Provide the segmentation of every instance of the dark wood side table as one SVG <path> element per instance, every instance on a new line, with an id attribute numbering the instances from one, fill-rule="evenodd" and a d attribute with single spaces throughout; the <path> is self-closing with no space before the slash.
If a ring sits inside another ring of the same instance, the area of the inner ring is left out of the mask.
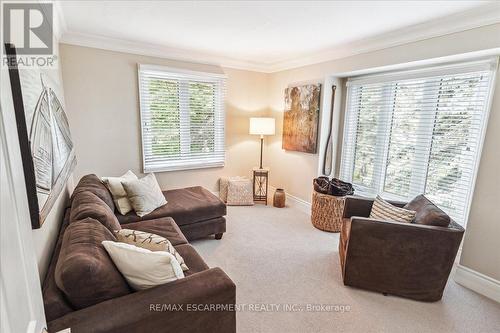
<path id="1" fill-rule="evenodd" d="M 253 168 L 253 196 L 254 202 L 263 202 L 267 205 L 268 188 L 268 184 L 269 168 Z"/>

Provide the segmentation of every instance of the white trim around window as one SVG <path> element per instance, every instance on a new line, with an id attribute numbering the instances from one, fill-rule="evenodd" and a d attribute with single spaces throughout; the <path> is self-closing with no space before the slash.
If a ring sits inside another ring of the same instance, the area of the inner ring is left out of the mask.
<path id="1" fill-rule="evenodd" d="M 138 64 L 138 70 L 143 168 L 144 172 L 156 172 L 218 167 L 224 166 L 225 158 L 225 97 L 226 75 L 215 73 L 206 73 L 161 66 Z"/>
<path id="2" fill-rule="evenodd" d="M 388 199 L 407 201 L 419 194 L 424 194 L 444 210 L 459 223 L 465 226 L 469 212 L 491 101 L 498 61 L 494 58 L 471 62 L 392 73 L 363 76 L 348 79 L 346 109 L 340 173 L 341 178 L 354 184 L 357 194 L 371 196 L 379 194 Z"/>

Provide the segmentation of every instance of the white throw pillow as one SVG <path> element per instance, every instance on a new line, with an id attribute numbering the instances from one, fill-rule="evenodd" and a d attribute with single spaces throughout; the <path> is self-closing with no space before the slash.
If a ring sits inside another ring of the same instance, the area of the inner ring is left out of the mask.
<path id="1" fill-rule="evenodd" d="M 149 250 L 125 243 L 109 241 L 103 241 L 102 244 L 112 259 L 115 265 L 125 278 L 131 287 L 135 290 L 142 290 L 167 283 L 184 277 L 182 269 L 179 263 L 172 254 L 162 251 L 153 252 Z"/>
<path id="2" fill-rule="evenodd" d="M 101 180 L 105 185 L 111 193 L 114 202 L 116 207 L 120 214 L 124 215 L 131 211 L 132 207 L 128 198 L 125 190 L 121 182 L 131 180 L 138 180 L 137 176 L 130 170 L 123 175 L 119 177 L 102 177 Z"/>
<path id="3" fill-rule="evenodd" d="M 230 180 L 229 182 L 227 200 L 227 205 L 234 205 L 232 206 L 241 205 L 254 205 L 253 196 L 253 185 L 251 180 L 247 179 L 239 179 L 237 180 Z"/>
<path id="4" fill-rule="evenodd" d="M 166 204 L 167 202 L 159 186 L 154 174 L 151 173 L 138 180 L 121 181 L 132 207 L 135 211 L 137 215 L 141 217 L 148 214 L 157 208 Z"/>

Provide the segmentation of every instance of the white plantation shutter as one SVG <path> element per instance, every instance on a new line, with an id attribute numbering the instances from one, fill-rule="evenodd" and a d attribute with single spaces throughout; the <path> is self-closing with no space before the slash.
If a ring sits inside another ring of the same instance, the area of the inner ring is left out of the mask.
<path id="1" fill-rule="evenodd" d="M 224 129 L 225 117 L 224 105 L 225 101 L 225 84 L 226 78 L 223 74 L 201 73 L 148 65 L 139 65 L 139 83 L 143 157 L 143 164 L 144 172 L 151 172 L 202 168 L 223 166 L 225 157 Z"/>
<path id="2" fill-rule="evenodd" d="M 354 184 L 358 194 L 372 196 L 379 194 L 388 199 L 409 200 L 419 194 L 424 194 L 460 224 L 465 225 L 469 208 L 489 106 L 489 100 L 496 62 L 490 60 L 424 70 L 402 72 L 394 74 L 359 77 L 348 80 L 348 92 L 340 177 Z"/>

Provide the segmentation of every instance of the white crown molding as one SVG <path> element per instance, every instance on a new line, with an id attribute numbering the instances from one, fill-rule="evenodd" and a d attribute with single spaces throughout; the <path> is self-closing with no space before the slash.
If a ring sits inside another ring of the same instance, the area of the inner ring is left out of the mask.
<path id="1" fill-rule="evenodd" d="M 62 34 L 66 32 L 67 30 L 67 26 L 63 10 L 61 6 L 61 2 L 59 1 L 54 1 L 53 4 L 54 4 L 53 8 L 54 8 L 53 14 L 54 20 L 54 33 L 56 40 L 60 40 L 62 36 Z"/>
<path id="2" fill-rule="evenodd" d="M 324 62 L 375 51 L 442 36 L 498 23 L 500 22 L 500 12 L 498 3 L 494 3 L 460 13 L 414 25 L 413 25 L 373 37 L 337 46 L 314 55 L 306 56 L 292 60 L 277 63 L 272 66 L 272 72 L 281 71 Z"/>
<path id="3" fill-rule="evenodd" d="M 165 46 L 81 33 L 68 30 L 60 4 L 56 3 L 56 10 L 60 17 L 62 31 L 60 40 L 62 43 L 95 48 L 119 52 L 164 58 L 175 60 L 207 64 L 266 73 L 272 73 L 343 58 L 393 47 L 490 25 L 500 23 L 500 13 L 498 2 L 478 7 L 470 10 L 399 29 L 395 31 L 364 39 L 354 42 L 335 46 L 312 55 L 305 54 L 300 57 L 271 63 L 247 61 L 210 53 L 181 49 Z"/>
<path id="4" fill-rule="evenodd" d="M 494 279 L 471 269 L 466 267 L 459 264 L 456 269 L 454 276 L 454 280 L 459 284 L 474 291 L 495 301 L 500 303 L 500 281 Z"/>
<path id="5" fill-rule="evenodd" d="M 262 64 L 238 60 L 231 58 L 198 51 L 186 50 L 159 45 L 125 40 L 81 33 L 67 31 L 62 34 L 60 41 L 61 43 L 94 48 L 118 52 L 142 55 L 181 61 L 198 63 L 260 72 L 267 72 L 267 67 Z"/>

